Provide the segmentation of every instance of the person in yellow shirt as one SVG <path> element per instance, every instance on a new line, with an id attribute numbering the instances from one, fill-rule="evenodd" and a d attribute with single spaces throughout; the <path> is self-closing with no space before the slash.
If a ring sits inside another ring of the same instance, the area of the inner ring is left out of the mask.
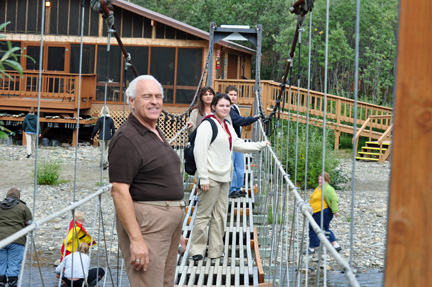
<path id="1" fill-rule="evenodd" d="M 324 183 L 323 181 L 323 177 L 321 174 L 318 179 L 319 185 L 314 191 L 311 195 L 309 202 L 313 210 L 313 217 L 316 223 L 321 226 L 321 210 L 323 213 L 323 224 L 322 228 L 326 233 L 330 242 L 331 242 L 334 248 L 339 252 L 341 251 L 341 247 L 336 240 L 335 234 L 331 231 L 329 226 L 332 219 L 339 216 L 338 203 L 338 198 L 334 188 L 330 184 L 330 175 L 326 172 L 324 172 Z M 320 241 L 317 235 L 309 223 L 309 254 L 315 253 L 316 249 L 320 245 Z M 321 186 L 323 187 L 324 193 L 324 198 L 323 205 L 321 204 L 322 192 Z"/>

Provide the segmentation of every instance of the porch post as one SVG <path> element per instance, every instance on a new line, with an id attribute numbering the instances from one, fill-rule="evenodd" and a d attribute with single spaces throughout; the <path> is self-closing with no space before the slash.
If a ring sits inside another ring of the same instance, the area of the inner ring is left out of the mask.
<path id="1" fill-rule="evenodd" d="M 420 0 L 416 1 L 400 0 L 399 30 L 396 86 L 394 116 L 394 128 L 392 150 L 391 193 L 390 191 L 386 265 L 384 287 L 427 286 L 432 282 L 432 250 L 431 246 L 432 230 L 432 194 L 431 190 L 432 182 L 431 170 L 432 156 L 432 99 L 430 89 L 432 78 L 431 66 L 432 60 L 432 37 L 430 37 L 430 28 L 432 24 L 432 0 Z"/>

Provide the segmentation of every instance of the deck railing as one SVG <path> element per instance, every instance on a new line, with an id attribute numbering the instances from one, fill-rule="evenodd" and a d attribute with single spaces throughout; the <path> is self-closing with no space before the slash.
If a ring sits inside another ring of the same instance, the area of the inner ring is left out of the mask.
<path id="1" fill-rule="evenodd" d="M 47 105 L 47 107 L 52 106 L 46 103 L 53 100 L 61 103 L 62 108 L 71 109 L 76 109 L 78 106 L 78 95 L 79 75 L 75 74 L 51 72 L 42 72 L 41 89 L 41 106 Z M 39 71 L 25 71 L 22 78 L 17 72 L 11 71 L 7 71 L 11 78 L 5 77 L 0 80 L 0 95 L 5 97 L 0 97 L 0 101 L 4 106 L 8 100 L 17 97 L 22 99 L 26 99 L 31 102 L 37 99 L 39 87 Z M 92 100 L 95 100 L 96 90 L 96 74 L 83 74 L 81 80 L 81 108 L 90 108 Z"/>
<path id="2" fill-rule="evenodd" d="M 354 100 L 333 95 L 327 93 L 327 108 L 326 112 L 327 118 L 327 123 L 335 130 L 353 134 L 354 114 Z M 288 110 L 292 118 L 297 115 L 292 114 L 297 112 L 297 104 L 299 104 L 299 110 L 300 116 L 305 115 L 307 111 L 307 97 L 308 93 L 307 89 L 292 87 L 290 89 L 286 89 L 281 106 L 285 113 L 281 113 L 284 118 L 288 119 Z M 216 91 L 223 92 L 228 85 L 235 85 L 239 90 L 238 104 L 244 104 L 253 105 L 254 99 L 254 94 L 253 89 L 255 84 L 255 80 L 215 80 L 214 85 Z M 364 102 L 357 102 L 357 124 L 359 129 L 370 116 L 392 115 L 393 108 L 384 107 Z M 265 113 L 269 114 L 273 108 L 278 94 L 280 90 L 280 83 L 267 80 L 260 81 L 263 108 Z M 324 115 L 324 93 L 310 90 L 309 114 L 313 119 L 314 123 L 318 123 L 317 118 L 322 119 Z M 371 128 L 382 132 L 371 137 L 378 139 L 384 131 L 385 131 L 391 126 L 391 116 L 390 119 L 383 119 L 379 121 L 375 121 L 371 123 Z"/>

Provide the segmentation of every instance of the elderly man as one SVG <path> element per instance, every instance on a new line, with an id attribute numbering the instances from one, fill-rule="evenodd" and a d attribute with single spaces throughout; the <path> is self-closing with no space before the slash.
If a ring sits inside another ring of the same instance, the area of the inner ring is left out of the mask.
<path id="1" fill-rule="evenodd" d="M 30 222 L 32 218 L 32 214 L 24 202 L 20 200 L 20 190 L 17 188 L 10 188 L 8 191 L 4 200 L 0 202 L 0 241 L 12 235 L 27 226 Z M 0 286 L 6 286 L 7 282 L 9 287 L 17 286 L 20 267 L 24 254 L 26 240 L 26 236 L 22 236 L 0 250 Z"/>
<path id="2" fill-rule="evenodd" d="M 119 242 L 131 286 L 150 286 L 154 287 L 173 286 L 177 253 L 184 215 L 183 188 L 183 183 L 180 171 L 180 160 L 178 156 L 165 139 L 161 131 L 156 125 L 162 110 L 163 98 L 163 91 L 159 82 L 152 76 L 147 75 L 138 77 L 131 82 L 126 92 L 127 99 L 131 112 L 127 120 L 118 130 L 112 139 L 109 151 L 109 174 L 112 185 L 112 195 L 117 214 L 117 227 Z"/>

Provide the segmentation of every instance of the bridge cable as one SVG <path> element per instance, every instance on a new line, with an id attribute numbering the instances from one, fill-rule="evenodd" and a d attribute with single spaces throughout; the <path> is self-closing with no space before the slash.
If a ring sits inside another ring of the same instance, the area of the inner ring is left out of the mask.
<path id="1" fill-rule="evenodd" d="M 38 85 L 37 108 L 36 138 L 35 159 L 34 177 L 33 200 L 33 221 L 36 217 L 36 201 L 38 170 L 37 168 L 38 166 L 39 137 L 38 136 L 40 132 L 40 108 L 42 80 L 43 58 L 44 29 L 41 29 L 41 35 L 39 56 L 40 62 L 39 62 Z M 45 27 L 45 9 L 41 9 L 42 14 L 41 21 L 41 27 Z M 34 265 L 33 264 L 33 246 L 34 245 L 30 244 L 30 266 Z M 29 285 L 31 285 L 32 279 L 32 273 L 30 268 Z M 32 242 L 35 234 L 31 232 L 30 239 Z M 22 280 L 19 280 L 18 285 L 20 287 L 22 283 Z M 45 8 L 45 0 L 42 2 Z"/>
<path id="2" fill-rule="evenodd" d="M 356 0 L 356 13 L 355 48 L 355 69 L 354 92 L 354 111 L 353 134 L 353 142 L 352 165 L 352 170 L 351 179 L 352 177 L 351 185 L 352 183 L 351 206 L 350 243 L 350 259 L 349 263 L 351 268 L 353 268 L 354 238 L 354 213 L 355 191 L 355 181 L 356 153 L 357 151 L 355 150 L 357 145 L 356 142 L 357 118 L 358 91 L 359 75 L 359 50 L 360 28 L 360 0 Z"/>
<path id="3" fill-rule="evenodd" d="M 302 25 L 303 19 L 304 21 L 304 16 L 299 16 L 297 20 L 297 24 L 293 41 L 292 42 L 291 49 L 289 53 L 289 57 L 287 61 L 286 69 L 281 81 L 279 93 L 276 98 L 275 105 L 273 109 L 269 115 L 265 118 L 265 122 L 269 122 L 275 115 L 278 110 L 280 113 L 280 102 L 285 91 L 286 87 L 288 74 L 290 70 L 291 64 L 292 63 L 297 42 L 298 39 L 299 29 Z M 289 86 L 291 86 L 291 83 L 289 83 Z M 268 135 L 270 135 L 269 132 Z"/>
<path id="4" fill-rule="evenodd" d="M 297 100 L 296 128 L 295 151 L 294 175 L 294 181 L 297 182 L 298 160 L 298 150 L 299 140 L 298 142 L 299 136 L 298 138 L 299 130 L 299 122 L 300 92 L 301 70 L 301 36 L 304 31 L 304 30 L 301 25 L 299 28 L 298 49 L 298 64 L 297 87 Z M 297 215 L 298 215 L 297 209 L 296 198 L 294 201 L 294 219 L 298 219 Z M 296 276 L 296 282 L 298 279 L 299 273 L 299 269 L 297 269 Z M 297 242 L 299 241 L 297 237 Z M 306 142 L 307 146 L 308 142 Z M 298 224 L 298 220 L 296 223 Z M 297 228 L 294 230 L 298 230 Z M 296 234 L 298 235 L 298 231 Z"/>
<path id="5" fill-rule="evenodd" d="M 311 62 L 312 40 L 312 27 L 313 11 L 309 15 L 309 44 L 308 59 L 307 96 L 306 124 L 306 136 L 305 143 L 306 141 L 305 150 L 305 163 L 304 168 L 305 172 L 304 181 L 304 185 L 303 200 L 306 201 L 307 190 L 308 168 L 308 160 L 309 134 L 309 127 L 310 105 L 310 86 L 311 82 L 310 78 L 311 70 Z M 305 250 L 308 250 L 309 242 L 309 237 L 307 237 L 306 244 L 304 244 L 305 232 L 305 227 L 309 224 L 308 219 L 304 218 L 301 246 L 300 252 L 302 253 L 303 246 L 307 246 Z M 301 257 L 298 269 L 300 269 L 301 264 L 302 266 L 303 257 Z M 306 282 L 306 286 L 308 281 L 308 272 L 306 272 L 305 276 Z M 306 270 L 308 270 L 308 265 L 309 261 L 306 259 Z M 302 282 L 302 273 L 300 273 L 300 285 Z"/>
<path id="6" fill-rule="evenodd" d="M 327 110 L 327 92 L 328 86 L 327 88 L 328 72 L 328 54 L 329 22 L 329 8 L 330 4 L 328 0 L 326 2 L 326 21 L 325 44 L 325 56 L 324 79 L 324 100 L 323 121 L 322 160 L 322 169 L 321 174 L 323 177 L 325 170 L 325 162 L 326 140 L 326 124 L 327 118 L 326 120 Z M 323 210 L 324 202 L 324 180 L 322 180 L 321 185 L 321 210 Z M 318 287 L 320 275 L 320 269 L 321 261 L 319 259 L 318 264 L 316 279 L 316 287 Z M 326 250 L 321 243 L 318 254 L 318 258 L 320 259 L 323 251 L 324 253 L 324 258 L 326 258 Z M 320 226 L 323 230 L 323 221 L 324 221 L 323 217 L 324 213 L 322 211 L 320 214 Z M 325 278 L 326 276 L 326 272 L 325 267 L 323 273 L 324 277 L 324 287 L 326 286 L 326 282 Z"/>

